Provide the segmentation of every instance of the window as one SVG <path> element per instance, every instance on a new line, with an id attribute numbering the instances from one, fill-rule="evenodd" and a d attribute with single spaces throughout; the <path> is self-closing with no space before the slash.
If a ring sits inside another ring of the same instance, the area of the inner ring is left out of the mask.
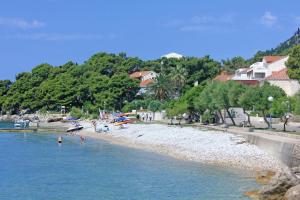
<path id="1" fill-rule="evenodd" d="M 261 79 L 265 78 L 265 73 L 255 73 L 255 76 L 253 77 Z"/>

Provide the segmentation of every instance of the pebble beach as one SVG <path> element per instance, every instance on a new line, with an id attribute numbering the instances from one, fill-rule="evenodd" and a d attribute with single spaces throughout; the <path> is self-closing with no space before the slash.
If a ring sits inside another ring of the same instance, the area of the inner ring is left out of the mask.
<path id="1" fill-rule="evenodd" d="M 78 133 L 84 136 L 102 139 L 112 143 L 147 150 L 185 160 L 193 161 L 207 164 L 211 164 L 250 170 L 251 171 L 266 170 L 279 171 L 283 165 L 277 159 L 257 147 L 257 146 L 247 143 L 242 136 L 226 132 L 201 129 L 189 127 L 178 127 L 156 124 L 133 124 L 127 125 L 125 129 L 120 129 L 116 127 L 112 126 L 110 132 L 104 133 L 95 133 L 94 129 L 89 122 L 83 122 L 85 129 Z"/>

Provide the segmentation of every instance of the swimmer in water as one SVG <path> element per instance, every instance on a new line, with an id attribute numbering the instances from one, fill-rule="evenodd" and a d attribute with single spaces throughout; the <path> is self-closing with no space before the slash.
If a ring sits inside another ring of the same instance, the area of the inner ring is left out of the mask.
<path id="1" fill-rule="evenodd" d="M 62 137 L 60 135 L 57 140 L 57 141 L 60 145 L 62 142 Z"/>
<path id="2" fill-rule="evenodd" d="M 80 140 L 81 144 L 85 142 L 85 138 L 82 136 L 80 136 Z"/>

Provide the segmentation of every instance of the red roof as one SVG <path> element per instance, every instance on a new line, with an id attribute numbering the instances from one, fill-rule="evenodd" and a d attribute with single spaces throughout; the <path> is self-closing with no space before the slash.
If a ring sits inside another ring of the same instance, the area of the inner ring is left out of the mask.
<path id="1" fill-rule="evenodd" d="M 213 80 L 222 82 L 226 82 L 230 80 L 232 80 L 230 79 L 234 76 L 228 72 L 224 71 L 222 71 L 220 75 L 216 76 Z"/>
<path id="2" fill-rule="evenodd" d="M 140 78 L 148 74 L 149 73 L 151 72 L 149 71 L 139 71 L 135 72 L 131 74 L 130 75 L 131 78 Z"/>
<path id="3" fill-rule="evenodd" d="M 258 86 L 260 83 L 260 81 L 256 80 L 235 80 L 236 82 L 244 85 L 254 86 Z"/>
<path id="4" fill-rule="evenodd" d="M 273 72 L 272 71 L 272 75 L 271 75 L 265 79 L 270 80 L 289 80 L 288 71 L 288 69 L 286 68 L 279 71 Z"/>
<path id="5" fill-rule="evenodd" d="M 268 63 L 272 63 L 282 59 L 286 57 L 284 56 L 264 56 L 264 60 Z"/>
<path id="6" fill-rule="evenodd" d="M 140 87 L 146 87 L 154 82 L 154 80 L 150 79 L 146 80 L 145 80 L 140 83 Z"/>

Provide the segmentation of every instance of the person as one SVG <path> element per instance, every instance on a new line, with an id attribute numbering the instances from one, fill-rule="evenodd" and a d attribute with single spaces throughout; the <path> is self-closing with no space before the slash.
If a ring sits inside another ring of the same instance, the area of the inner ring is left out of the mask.
<path id="1" fill-rule="evenodd" d="M 60 135 L 57 140 L 57 141 L 60 145 L 62 142 L 62 137 Z"/>
<path id="2" fill-rule="evenodd" d="M 149 121 L 151 124 L 152 118 L 152 114 L 150 112 L 149 117 Z"/>
<path id="3" fill-rule="evenodd" d="M 81 144 L 85 142 L 85 138 L 82 136 L 80 136 L 80 142 Z"/>
<path id="4" fill-rule="evenodd" d="M 148 121 L 148 117 L 149 117 L 147 112 L 146 115 L 146 123 Z"/>
<path id="5" fill-rule="evenodd" d="M 144 113 L 141 114 L 142 118 L 142 121 L 144 121 L 145 117 Z"/>

